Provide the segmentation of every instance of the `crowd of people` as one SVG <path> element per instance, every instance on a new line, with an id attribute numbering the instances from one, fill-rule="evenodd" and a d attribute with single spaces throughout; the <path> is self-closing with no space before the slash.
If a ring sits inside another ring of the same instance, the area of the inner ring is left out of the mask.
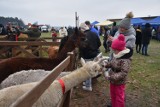
<path id="1" fill-rule="evenodd" d="M 109 32 L 104 32 L 104 40 L 109 46 L 110 50 L 110 57 L 107 63 L 103 64 L 103 67 L 108 68 L 106 71 L 103 71 L 105 75 L 104 75 L 106 79 L 110 81 L 110 89 L 111 105 L 108 105 L 108 107 L 124 107 L 125 105 L 125 86 L 128 72 L 130 71 L 131 58 L 133 54 L 133 49 L 135 45 L 136 35 L 135 29 L 131 26 L 131 21 L 130 21 L 133 16 L 132 12 L 129 12 L 124 19 L 120 22 L 119 27 L 116 27 L 116 23 L 114 23 L 112 28 L 107 30 L 109 30 Z M 87 61 L 91 61 L 100 53 L 100 49 L 101 43 L 99 35 L 97 33 L 96 29 L 91 25 L 89 21 L 85 21 L 85 22 L 80 24 L 80 30 L 86 34 L 86 39 L 81 43 L 80 50 L 80 57 L 84 58 Z M 82 87 L 84 90 L 91 91 L 93 90 L 92 83 L 92 78 L 89 78 L 89 79 L 83 82 L 83 86 Z M 103 44 L 104 46 L 104 41 Z"/>
<path id="2" fill-rule="evenodd" d="M 151 38 L 152 40 L 151 25 L 148 23 L 146 23 L 144 28 L 142 30 L 140 26 L 139 25 L 136 29 L 136 44 L 135 42 L 136 46 L 136 52 L 138 53 L 142 53 L 142 55 L 149 56 L 148 51 L 148 46 L 150 43 Z"/>
<path id="3" fill-rule="evenodd" d="M 29 26 L 27 30 L 22 29 L 18 26 L 14 25 L 10 22 L 9 22 L 6 27 L 6 29 L 1 23 L 0 26 L 0 30 L 1 28 L 0 35 L 2 36 L 6 36 L 6 40 L 11 41 L 18 41 L 18 37 L 19 37 L 21 33 L 24 34 L 25 34 L 31 39 L 27 39 L 27 41 L 34 41 L 40 37 L 41 36 L 41 32 L 39 30 L 37 25 L 36 24 L 32 24 L 30 27 Z M 9 48 L 8 52 L 7 50 L 7 57 L 13 56 L 12 55 L 12 48 Z M 31 50 L 34 51 L 37 46 L 31 46 L 35 48 Z M 38 52 L 36 52 L 35 55 L 38 56 L 39 56 Z"/>
<path id="4" fill-rule="evenodd" d="M 0 24 L 0 29 L 2 29 L 0 32 L 1 37 L 2 35 L 6 35 L 7 36 L 7 40 L 12 41 L 17 41 L 18 39 L 18 37 L 21 33 L 29 35 L 27 36 L 31 38 L 35 38 L 35 39 L 40 37 L 41 35 L 41 33 L 38 28 L 38 25 L 34 24 L 33 24 L 30 26 L 29 26 L 27 30 L 21 29 L 20 26 L 17 26 L 13 25 L 10 21 L 6 26 L 5 28 L 4 25 Z"/>
<path id="5" fill-rule="evenodd" d="M 115 21 L 110 29 L 108 26 L 102 27 L 100 29 L 100 33 L 97 34 L 97 31 L 95 27 L 89 24 L 91 23 L 88 21 L 81 23 L 80 28 L 85 34 L 86 32 L 87 40 L 85 40 L 85 45 L 82 46 L 80 50 L 81 56 L 83 58 L 87 61 L 89 61 L 93 60 L 100 51 L 99 48 L 101 45 L 99 38 L 101 34 L 103 37 L 103 45 L 105 49 L 105 52 L 109 52 L 109 61 L 102 66 L 108 69 L 107 70 L 102 72 L 104 72 L 105 79 L 110 81 L 110 89 L 111 105 L 107 105 L 107 107 L 125 107 L 125 89 L 127 77 L 128 73 L 130 69 L 132 56 L 134 52 L 134 47 L 136 47 L 136 52 L 146 56 L 149 56 L 148 51 L 148 46 L 152 38 L 152 34 L 151 25 L 147 22 L 142 30 L 139 25 L 136 29 L 131 25 L 131 19 L 133 16 L 132 12 L 129 12 L 124 19 L 121 20 L 118 26 L 117 26 Z M 86 81 L 83 82 L 83 89 L 88 91 L 92 91 L 93 90 L 92 83 L 92 78 L 91 78 Z"/>

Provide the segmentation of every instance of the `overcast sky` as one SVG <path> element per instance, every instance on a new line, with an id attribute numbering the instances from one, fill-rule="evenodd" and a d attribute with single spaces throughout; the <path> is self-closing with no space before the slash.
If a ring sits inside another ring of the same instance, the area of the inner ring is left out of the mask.
<path id="1" fill-rule="evenodd" d="M 67 26 L 72 25 L 70 26 L 75 26 L 75 12 L 77 12 L 79 17 L 80 17 L 80 23 L 86 21 L 84 20 L 88 20 L 92 22 L 96 20 L 100 22 L 111 18 L 124 18 L 126 14 L 130 11 L 132 11 L 135 17 L 146 17 L 150 15 L 151 16 L 160 16 L 160 0 L 0 0 L 0 16 L 9 17 L 17 17 L 22 19 L 25 23 L 25 24 L 29 23 L 33 23 L 37 21 L 38 21 L 38 24 L 49 24 L 53 26 Z"/>

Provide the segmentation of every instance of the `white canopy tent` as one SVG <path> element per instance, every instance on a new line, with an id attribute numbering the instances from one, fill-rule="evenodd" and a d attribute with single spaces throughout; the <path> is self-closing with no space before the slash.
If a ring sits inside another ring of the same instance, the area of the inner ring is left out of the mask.
<path id="1" fill-rule="evenodd" d="M 105 26 L 110 25 L 114 22 L 107 20 L 102 22 L 101 22 L 95 25 L 98 26 Z"/>

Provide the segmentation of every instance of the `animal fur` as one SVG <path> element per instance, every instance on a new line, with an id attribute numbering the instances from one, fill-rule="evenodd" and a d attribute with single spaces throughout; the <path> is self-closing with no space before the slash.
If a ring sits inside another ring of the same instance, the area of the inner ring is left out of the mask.
<path id="1" fill-rule="evenodd" d="M 38 69 L 51 70 L 55 67 L 67 57 L 67 52 L 70 52 L 74 50 L 75 48 L 75 47 L 79 46 L 82 36 L 84 39 L 85 35 L 82 33 L 77 29 L 76 29 L 75 33 L 71 36 L 69 38 L 62 49 L 61 50 L 58 54 L 56 58 L 52 59 L 48 58 L 17 58 L 19 57 L 13 58 L 9 58 L 2 61 L 0 61 L 0 83 L 11 74 L 24 70 L 34 69 Z"/>
<path id="2" fill-rule="evenodd" d="M 50 46 L 48 49 L 48 55 L 50 59 L 52 59 L 56 58 L 58 54 L 59 46 Z"/>
<path id="3" fill-rule="evenodd" d="M 75 86 L 86 80 L 91 77 L 93 77 L 95 76 L 97 71 L 100 70 L 100 65 L 96 62 L 92 61 L 87 63 L 82 67 L 79 69 L 75 70 L 75 72 L 70 73 L 70 74 L 63 77 L 60 79 L 64 81 L 65 88 L 65 92 L 66 92 Z M 59 82 L 60 81 L 55 80 L 51 85 L 42 95 L 38 100 L 36 103 L 34 103 L 33 107 L 57 107 L 57 106 L 63 95 L 62 90 L 62 88 Z M 26 92 L 30 90 L 38 83 L 36 82 L 34 83 L 32 83 L 20 85 L 10 87 L 0 90 L 0 107 L 8 107 L 22 95 Z"/>
<path id="4" fill-rule="evenodd" d="M 51 73 L 51 71 L 39 70 L 23 70 L 23 71 L 12 74 L 7 78 L 3 81 L 2 81 L 1 85 L 1 89 L 12 86 L 17 85 L 29 83 L 34 82 L 40 81 L 40 80 L 44 79 L 44 77 L 50 73 Z M 69 74 L 71 72 L 61 72 L 59 76 L 57 78 L 58 80 L 61 76 L 62 77 Z"/>

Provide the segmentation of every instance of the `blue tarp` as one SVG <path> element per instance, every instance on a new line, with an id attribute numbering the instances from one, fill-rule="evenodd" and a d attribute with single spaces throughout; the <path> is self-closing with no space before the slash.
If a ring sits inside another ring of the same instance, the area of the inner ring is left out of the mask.
<path id="1" fill-rule="evenodd" d="M 150 23 L 152 25 L 160 25 L 160 16 L 157 17 L 151 20 L 147 21 L 147 23 Z"/>
<path id="2" fill-rule="evenodd" d="M 90 24 L 94 25 L 100 23 L 97 21 L 95 21 Z"/>
<path id="3" fill-rule="evenodd" d="M 140 18 L 132 18 L 131 20 L 131 24 L 136 25 L 143 25 L 141 24 L 146 23 L 146 21 Z"/>

